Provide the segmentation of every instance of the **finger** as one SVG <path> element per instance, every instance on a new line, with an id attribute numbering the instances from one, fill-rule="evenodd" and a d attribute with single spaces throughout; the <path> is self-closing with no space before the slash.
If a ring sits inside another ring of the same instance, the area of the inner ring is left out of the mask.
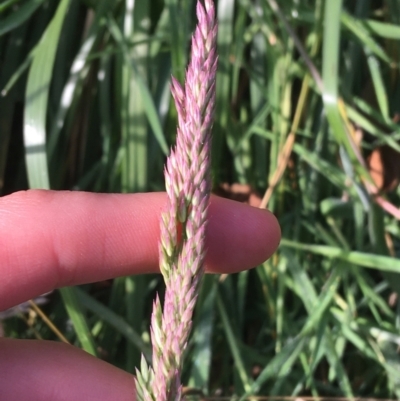
<path id="1" fill-rule="evenodd" d="M 106 363 L 72 346 L 60 343 L 44 341 L 1 339 L 0 346 L 0 400 L 37 401 L 51 400 L 58 401 L 79 400 L 92 401 L 132 401 L 136 399 L 134 395 L 135 391 L 133 376 Z"/>
<path id="2" fill-rule="evenodd" d="M 0 199 L 0 254 L 2 279 L 0 283 L 0 309 L 4 309 L 38 295 L 59 287 L 102 280 L 118 276 L 158 271 L 159 218 L 166 201 L 165 193 L 125 195 L 117 194 L 98 194 L 79 192 L 29 191 L 16 193 Z M 206 241 L 208 250 L 206 264 L 208 271 L 229 273 L 254 267 L 268 258 L 274 251 L 279 243 L 280 233 L 277 221 L 271 213 L 221 198 L 213 197 L 209 209 L 209 221 Z"/>

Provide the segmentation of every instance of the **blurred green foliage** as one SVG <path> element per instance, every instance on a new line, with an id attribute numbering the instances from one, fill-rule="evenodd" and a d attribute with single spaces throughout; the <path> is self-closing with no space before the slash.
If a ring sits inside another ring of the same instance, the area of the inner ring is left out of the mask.
<path id="1" fill-rule="evenodd" d="M 227 277 L 207 276 L 202 287 L 183 382 L 208 394 L 321 395 L 400 397 L 400 274 L 399 194 L 397 187 L 400 167 L 398 114 L 400 110 L 399 60 L 400 43 L 400 6 L 398 0 L 286 0 L 217 0 L 219 61 L 216 120 L 214 125 L 213 172 L 215 188 L 224 182 L 250 184 L 260 195 L 268 191 L 268 206 L 279 218 L 284 239 L 276 255 L 256 269 Z M 169 146 L 174 143 L 176 115 L 169 89 L 170 75 L 183 79 L 195 17 L 193 0 L 114 0 L 3 0 L 0 4 L 0 193 L 4 195 L 27 187 L 110 192 L 163 191 L 163 166 Z M 106 286 L 84 286 L 60 291 L 43 309 L 62 332 L 73 343 L 133 373 L 141 352 L 149 355 L 149 316 L 155 291 L 162 289 L 160 276 L 118 278 Z M 27 325 L 19 316 L 3 321 L 8 336 L 56 338 L 40 318 Z M 378 167 L 384 171 L 374 176 L 381 192 L 375 196 L 370 173 Z"/>

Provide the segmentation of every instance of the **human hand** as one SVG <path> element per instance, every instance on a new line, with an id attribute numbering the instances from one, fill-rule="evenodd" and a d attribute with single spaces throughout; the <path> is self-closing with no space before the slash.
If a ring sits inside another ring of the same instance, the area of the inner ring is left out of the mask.
<path id="1" fill-rule="evenodd" d="M 162 193 L 136 194 L 132 195 L 42 191 L 17 192 L 0 199 L 0 259 L 1 263 L 0 298 L 0 311 L 57 288 L 103 280 L 119 276 L 154 272 L 158 271 L 159 218 L 167 197 Z M 134 400 L 134 382 L 131 375 L 74 347 L 58 342 L 8 339 L 2 338 L 0 342 L 0 400 L 9 401 L 38 400 L 130 401 Z M 280 237 L 279 225 L 272 213 L 220 198 L 212 197 L 208 215 L 206 271 L 218 273 L 232 273 L 251 268 L 266 260 L 277 248 Z"/>

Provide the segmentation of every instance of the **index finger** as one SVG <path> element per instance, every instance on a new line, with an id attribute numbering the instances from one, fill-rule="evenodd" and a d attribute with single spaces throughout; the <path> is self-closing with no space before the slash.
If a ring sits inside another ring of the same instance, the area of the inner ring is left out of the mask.
<path id="1" fill-rule="evenodd" d="M 81 284 L 120 276 L 158 271 L 159 217 L 166 203 L 166 195 L 162 193 L 134 194 L 99 194 L 79 192 L 33 190 L 13 194 L 0 199 L 0 255 L 2 279 L 0 283 L 0 311 L 38 295 L 63 286 Z M 213 197 L 210 203 L 206 242 L 207 246 L 206 269 L 211 272 L 230 273 L 254 267 L 269 257 L 278 245 L 280 237 L 279 225 L 271 213 L 221 198 Z"/>

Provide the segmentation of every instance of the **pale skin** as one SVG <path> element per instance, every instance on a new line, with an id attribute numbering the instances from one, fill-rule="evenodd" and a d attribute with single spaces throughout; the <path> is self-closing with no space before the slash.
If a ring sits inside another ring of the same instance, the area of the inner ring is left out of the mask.
<path id="1" fill-rule="evenodd" d="M 159 216 L 166 202 L 166 194 L 159 193 L 127 195 L 97 194 L 78 192 L 27 191 L 0 198 L 0 311 L 46 292 L 65 286 L 93 282 L 121 276 L 158 271 Z M 134 401 L 134 383 L 131 375 L 76 348 L 58 342 L 6 339 L 0 340 L 0 400 L 28 401 L 70 401 L 74 400 L 97 401 Z M 251 268 L 269 258 L 279 245 L 280 229 L 275 217 L 269 212 L 213 196 L 209 210 L 206 268 L 208 272 L 223 273 L 232 273 Z"/>

